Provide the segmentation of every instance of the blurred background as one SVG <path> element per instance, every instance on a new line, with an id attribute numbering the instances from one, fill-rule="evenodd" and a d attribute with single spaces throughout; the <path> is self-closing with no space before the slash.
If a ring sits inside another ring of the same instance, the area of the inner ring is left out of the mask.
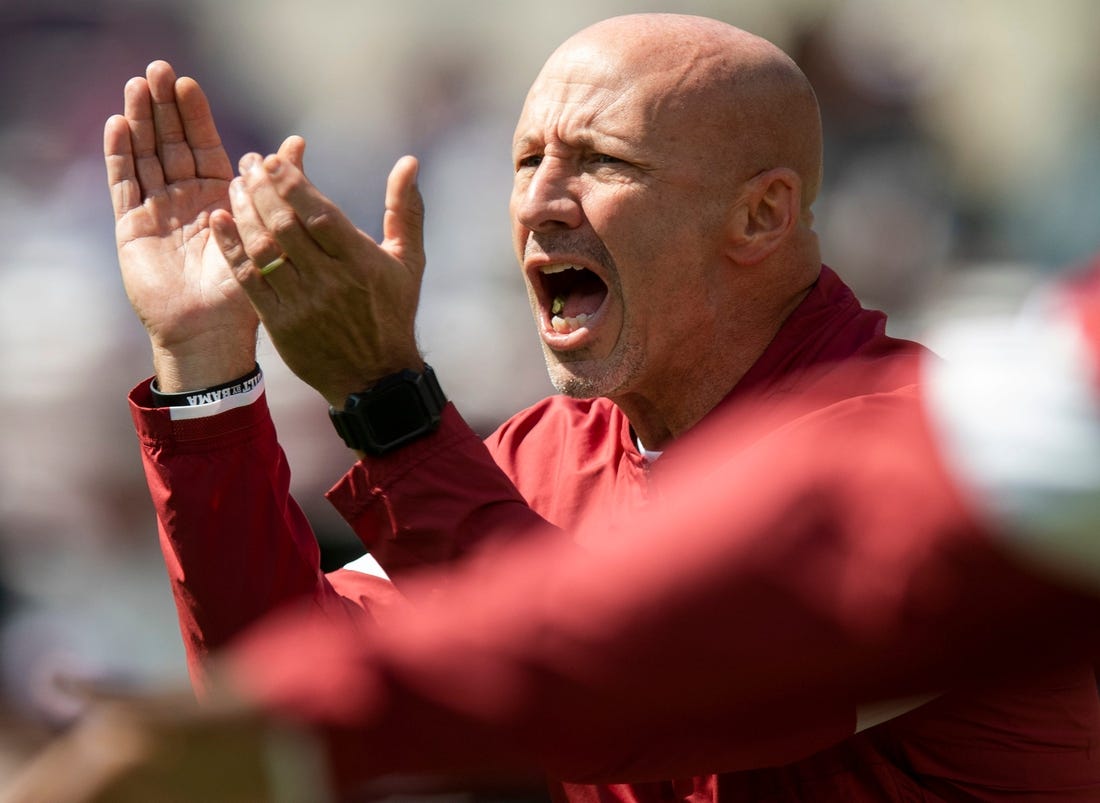
<path id="1" fill-rule="evenodd" d="M 477 430 L 487 433 L 512 412 L 551 392 L 509 241 L 510 138 L 527 87 L 551 50 L 572 32 L 602 17 L 634 11 L 670 10 L 715 16 L 773 40 L 797 60 L 818 90 L 826 127 L 826 181 L 816 211 L 824 256 L 870 305 L 890 312 L 894 334 L 920 337 L 932 322 L 957 311 L 1011 306 L 1036 278 L 1083 261 L 1100 242 L 1100 4 L 1090 0 L 782 0 L 650 2 L 618 0 L 410 0 L 383 2 L 220 0 L 0 0 L 0 389 L 0 722 L 0 782 L 32 741 L 69 720 L 80 706 L 52 683 L 59 673 L 140 685 L 184 678 L 184 662 L 124 394 L 151 371 L 147 340 L 129 308 L 119 280 L 101 151 L 103 121 L 122 106 L 122 84 L 158 57 L 204 85 L 232 160 L 251 150 L 270 152 L 291 132 L 305 135 L 307 172 L 366 231 L 379 234 L 385 175 L 401 153 L 419 155 L 428 214 L 428 270 L 419 322 L 420 340 L 448 392 Z M 354 538 L 321 497 L 348 466 L 348 455 L 329 429 L 324 401 L 287 372 L 268 343 L 260 348 L 271 407 L 295 473 L 294 492 L 315 523 L 329 567 L 356 556 Z"/>

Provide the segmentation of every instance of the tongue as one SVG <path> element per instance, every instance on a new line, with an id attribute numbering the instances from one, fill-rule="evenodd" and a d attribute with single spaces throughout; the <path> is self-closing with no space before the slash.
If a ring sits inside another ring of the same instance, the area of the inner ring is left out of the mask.
<path id="1" fill-rule="evenodd" d="M 604 298 L 605 292 L 601 286 L 600 288 L 583 291 L 574 291 L 564 298 L 564 305 L 560 315 L 569 318 L 575 318 L 582 314 L 592 315 L 597 311 Z"/>

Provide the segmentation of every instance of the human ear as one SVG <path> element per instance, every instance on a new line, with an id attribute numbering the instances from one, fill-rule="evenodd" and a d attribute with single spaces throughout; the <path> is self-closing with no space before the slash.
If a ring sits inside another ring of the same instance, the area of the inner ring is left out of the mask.
<path id="1" fill-rule="evenodd" d="M 785 242 L 800 223 L 802 179 L 791 168 L 779 167 L 758 174 L 746 182 L 742 195 L 731 217 L 727 254 L 736 262 L 742 264 L 757 264 L 771 255 Z"/>

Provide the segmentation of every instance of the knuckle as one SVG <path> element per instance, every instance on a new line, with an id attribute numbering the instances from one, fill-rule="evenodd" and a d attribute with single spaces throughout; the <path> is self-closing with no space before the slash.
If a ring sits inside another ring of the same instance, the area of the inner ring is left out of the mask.
<path id="1" fill-rule="evenodd" d="M 298 224 L 297 218 L 293 211 L 289 209 L 280 209 L 272 213 L 269 220 L 269 227 L 276 237 L 282 234 L 286 234 L 296 228 Z"/>
<path id="2" fill-rule="evenodd" d="M 225 258 L 232 266 L 237 267 L 243 264 L 248 259 L 248 255 L 243 244 L 239 242 L 234 242 L 223 249 Z"/>
<path id="3" fill-rule="evenodd" d="M 330 209 L 318 209 L 308 217 L 306 221 L 306 228 L 312 232 L 321 235 L 328 235 L 332 234 L 336 231 L 338 224 L 337 218 Z"/>
<path id="4" fill-rule="evenodd" d="M 257 232 L 251 239 L 246 248 L 248 254 L 256 261 L 269 261 L 272 257 L 268 255 L 278 253 L 280 249 L 275 239 L 268 232 Z"/>

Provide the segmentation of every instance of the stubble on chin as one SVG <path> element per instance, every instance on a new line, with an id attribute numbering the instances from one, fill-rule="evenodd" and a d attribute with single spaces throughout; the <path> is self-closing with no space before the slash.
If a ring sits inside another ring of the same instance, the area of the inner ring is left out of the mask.
<path id="1" fill-rule="evenodd" d="M 565 359 L 547 348 L 543 350 L 551 383 L 559 393 L 573 398 L 584 399 L 603 397 L 613 397 L 624 390 L 639 372 L 643 364 L 642 355 L 637 349 L 626 348 L 602 359 Z"/>
<path id="2" fill-rule="evenodd" d="M 551 370 L 550 374 L 551 382 L 558 392 L 571 398 L 582 399 L 594 398 L 605 395 L 599 382 L 585 377 L 580 377 L 564 372 Z"/>

